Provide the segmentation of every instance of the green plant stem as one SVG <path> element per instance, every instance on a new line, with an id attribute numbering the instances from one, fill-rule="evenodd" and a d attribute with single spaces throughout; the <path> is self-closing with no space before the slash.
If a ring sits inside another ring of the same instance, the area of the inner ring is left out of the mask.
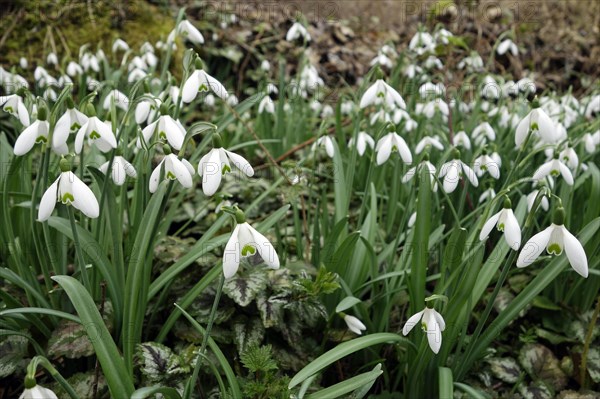
<path id="1" fill-rule="evenodd" d="M 80 269 L 84 286 L 89 290 L 91 289 L 89 279 L 87 273 L 85 261 L 83 255 L 81 248 L 75 220 L 71 206 L 68 206 L 67 209 L 71 226 L 77 258 L 80 265 Z"/>
<path id="2" fill-rule="evenodd" d="M 215 297 L 202 343 L 191 378 L 188 382 L 184 395 L 184 399 L 189 399 L 197 380 L 204 358 L 206 358 L 206 349 L 214 321 L 216 317 L 216 314 L 220 300 L 225 279 L 224 274 L 221 274 Z"/>
<path id="3" fill-rule="evenodd" d="M 582 354 L 581 364 L 580 371 L 580 386 L 585 388 L 586 378 L 587 364 L 589 349 L 592 339 L 594 329 L 600 313 L 600 295 L 597 299 L 597 303 L 593 314 L 589 324 L 587 332 L 585 337 L 584 348 Z"/>
<path id="4" fill-rule="evenodd" d="M 41 356 L 35 356 L 30 362 L 27 368 L 27 374 L 26 379 L 29 378 L 35 380 L 35 375 L 36 375 L 38 366 L 44 367 L 50 374 L 61 386 L 67 393 L 72 399 L 80 399 L 79 397 L 72 387 L 52 365 L 45 357 Z"/>

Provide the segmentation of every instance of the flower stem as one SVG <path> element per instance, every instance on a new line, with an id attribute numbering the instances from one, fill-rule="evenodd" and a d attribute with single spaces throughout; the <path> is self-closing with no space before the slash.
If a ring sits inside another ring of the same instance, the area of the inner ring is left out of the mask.
<path id="1" fill-rule="evenodd" d="M 61 386 L 67 393 L 72 399 L 79 399 L 79 397 L 72 387 L 52 365 L 45 357 L 41 356 L 35 356 L 30 362 L 27 368 L 27 373 L 26 377 L 35 381 L 35 376 L 37 371 L 38 365 L 44 367 L 50 374 Z"/>
<path id="2" fill-rule="evenodd" d="M 69 205 L 67 209 L 72 230 L 75 248 L 79 264 L 84 286 L 89 290 L 91 289 L 89 279 L 87 273 L 85 261 L 83 256 L 77 231 L 77 228 L 75 220 L 72 209 Z"/>

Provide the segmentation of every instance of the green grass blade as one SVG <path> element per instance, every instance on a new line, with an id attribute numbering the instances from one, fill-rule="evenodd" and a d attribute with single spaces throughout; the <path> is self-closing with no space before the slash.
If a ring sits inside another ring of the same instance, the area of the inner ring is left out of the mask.
<path id="1" fill-rule="evenodd" d="M 454 399 L 454 392 L 452 369 L 445 367 L 439 367 L 438 370 L 439 395 L 439 399 Z"/>
<path id="2" fill-rule="evenodd" d="M 353 391 L 364 388 L 366 386 L 372 386 L 374 382 L 383 372 L 381 369 L 381 364 L 378 364 L 372 371 L 360 374 L 347 380 L 321 390 L 313 394 L 306 396 L 307 399 L 334 399 Z"/>
<path id="3" fill-rule="evenodd" d="M 167 399 L 180 399 L 181 397 L 176 389 L 168 387 L 156 386 L 146 387 L 138 389 L 132 394 L 131 399 L 143 399 L 151 397 L 154 398 L 157 393 L 161 395 Z"/>

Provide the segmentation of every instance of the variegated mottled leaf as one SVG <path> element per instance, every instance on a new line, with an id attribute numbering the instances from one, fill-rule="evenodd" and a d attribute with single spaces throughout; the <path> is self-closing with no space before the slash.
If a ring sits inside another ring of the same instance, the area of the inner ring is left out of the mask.
<path id="1" fill-rule="evenodd" d="M 265 289 L 268 281 L 266 268 L 258 267 L 252 267 L 240 272 L 240 271 L 233 277 L 225 281 L 223 289 L 226 295 L 236 302 L 240 306 L 244 307 L 248 305 L 256 298 L 257 294 Z"/>
<path id="2" fill-rule="evenodd" d="M 65 320 L 61 320 L 59 324 L 52 334 L 48 343 L 48 354 L 56 358 L 63 356 L 67 358 L 74 359 L 90 356 L 94 353 L 94 349 L 83 325 L 72 321 Z"/>
<path id="3" fill-rule="evenodd" d="M 531 375 L 533 379 L 539 380 L 543 381 L 555 390 L 559 390 L 565 387 L 569 379 L 560 368 L 559 362 L 555 355 L 546 347 L 540 344 L 527 344 L 520 350 L 519 360 L 524 369 Z"/>
<path id="4" fill-rule="evenodd" d="M 241 318 L 234 323 L 233 327 L 235 335 L 234 340 L 238 350 L 238 353 L 243 353 L 249 346 L 253 345 L 257 346 L 261 344 L 265 333 L 265 329 L 260 320 L 256 318 L 249 319 Z"/>
<path id="5" fill-rule="evenodd" d="M 280 295 L 268 297 L 261 293 L 256 297 L 256 303 L 261 316 L 261 319 L 265 328 L 269 328 L 282 323 L 283 307 L 287 302 L 287 295 Z"/>
<path id="6" fill-rule="evenodd" d="M 511 358 L 491 358 L 486 361 L 489 363 L 491 370 L 495 377 L 505 382 L 510 383 L 516 383 L 519 379 L 521 373 L 521 369 L 515 359 Z"/>
<path id="7" fill-rule="evenodd" d="M 597 346 L 589 349 L 587 360 L 587 369 L 591 379 L 596 383 L 600 383 L 600 350 Z"/>
<path id="8" fill-rule="evenodd" d="M 171 358 L 174 356 L 172 350 L 164 345 L 153 342 L 148 342 L 138 345 L 138 354 L 140 370 L 148 380 L 154 382 L 163 381 L 170 368 Z"/>
<path id="9" fill-rule="evenodd" d="M 6 377 L 21 369 L 26 367 L 27 363 L 24 359 L 27 355 L 27 350 L 28 342 L 25 337 L 14 335 L 4 337 L 0 344 L 0 378 Z"/>
<path id="10" fill-rule="evenodd" d="M 521 384 L 519 386 L 519 392 L 523 397 L 525 399 L 550 399 L 554 396 L 551 391 L 548 387 L 541 383 L 533 383 L 528 386 Z"/>

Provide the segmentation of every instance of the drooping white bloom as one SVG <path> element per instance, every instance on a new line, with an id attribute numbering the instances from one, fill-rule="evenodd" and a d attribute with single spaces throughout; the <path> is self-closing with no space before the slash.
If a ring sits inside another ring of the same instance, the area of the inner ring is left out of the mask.
<path id="1" fill-rule="evenodd" d="M 491 200 L 496 197 L 496 193 L 494 189 L 491 187 L 490 187 L 481 194 L 478 201 L 480 204 L 489 199 L 490 200 Z"/>
<path id="2" fill-rule="evenodd" d="M 186 135 L 186 131 L 179 121 L 180 120 L 175 120 L 169 115 L 161 115 L 156 121 L 148 125 L 142 131 L 142 137 L 146 144 L 150 143 L 151 139 L 155 132 L 160 140 L 166 140 L 170 146 L 177 150 L 180 150 L 183 144 Z M 141 148 L 142 144 L 138 137 L 137 143 L 138 148 Z"/>
<path id="3" fill-rule="evenodd" d="M 453 37 L 454 35 L 449 31 L 443 28 L 442 28 L 435 32 L 434 37 L 435 41 L 444 44 L 448 44 L 449 42 L 449 37 Z"/>
<path id="4" fill-rule="evenodd" d="M 86 72 L 87 71 L 92 70 L 95 72 L 99 72 L 100 68 L 98 58 L 94 55 L 90 53 L 84 53 L 80 60 L 80 64 Z"/>
<path id="5" fill-rule="evenodd" d="M 516 130 L 515 141 L 516 146 L 520 146 L 527 138 L 529 130 L 531 129 L 533 133 L 537 133 L 542 140 L 546 143 L 553 143 L 557 140 L 557 135 L 554 122 L 550 118 L 543 109 L 538 107 L 531 110 L 528 115 L 523 118 L 519 123 Z"/>
<path id="6" fill-rule="evenodd" d="M 111 177 L 114 182 L 119 186 L 123 185 L 127 175 L 133 178 L 137 178 L 137 173 L 135 169 L 132 164 L 128 162 L 125 158 L 119 155 L 116 155 L 113 160 Z M 102 173 L 107 174 L 109 163 L 108 161 L 101 165 L 99 169 Z"/>
<path id="7" fill-rule="evenodd" d="M 419 154 L 428 146 L 433 147 L 441 151 L 443 151 L 444 148 L 442 144 L 437 136 L 424 136 L 417 145 L 415 149 L 415 154 Z"/>
<path id="8" fill-rule="evenodd" d="M 438 353 L 442 343 L 442 333 L 445 329 L 445 322 L 442 316 L 433 308 L 426 307 L 423 311 L 417 313 L 409 318 L 405 324 L 402 331 L 405 336 L 420 322 L 423 331 L 426 332 L 429 345 L 432 351 L 436 354 Z"/>
<path id="9" fill-rule="evenodd" d="M 593 134 L 587 133 L 583 136 L 583 140 L 586 152 L 590 154 L 592 154 L 596 151 L 596 147 L 600 144 L 600 129 Z"/>
<path id="10" fill-rule="evenodd" d="M 305 27 L 301 24 L 299 22 L 295 22 L 288 31 L 286 35 L 286 41 L 291 42 L 296 40 L 300 38 L 306 42 L 311 42 L 311 37 L 309 33 Z"/>
<path id="11" fill-rule="evenodd" d="M 214 148 L 201 158 L 198 167 L 198 173 L 202 178 L 202 185 L 203 191 L 206 196 L 211 196 L 215 194 L 219 187 L 223 176 L 227 173 L 232 171 L 231 164 L 249 177 L 254 176 L 254 170 L 248 161 L 243 157 L 231 151 L 226 150 L 222 147 Z"/>
<path id="12" fill-rule="evenodd" d="M 108 111 L 111 107 L 111 103 L 114 99 L 115 106 L 123 110 L 123 111 L 127 111 L 130 102 L 127 96 L 123 93 L 115 89 L 110 91 L 108 95 L 105 98 L 103 104 L 103 108 Z"/>
<path id="13" fill-rule="evenodd" d="M 460 61 L 457 65 L 458 69 L 464 69 L 465 67 L 470 71 L 479 71 L 483 69 L 483 61 L 480 55 L 476 52 L 472 52 L 469 56 Z"/>
<path id="14" fill-rule="evenodd" d="M 252 256 L 258 253 L 268 267 L 272 269 L 278 269 L 280 265 L 279 259 L 274 247 L 265 236 L 260 233 L 246 222 L 238 222 L 234 229 L 230 238 L 226 245 L 223 256 L 223 270 L 225 278 L 230 278 L 234 276 L 238 270 L 241 258 Z"/>
<path id="15" fill-rule="evenodd" d="M 347 315 L 348 314 L 344 315 L 344 321 L 346 322 L 348 329 L 358 335 L 362 335 L 362 331 L 366 330 L 366 326 L 357 318 L 355 316 Z"/>
<path id="16" fill-rule="evenodd" d="M 529 194 L 527 195 L 528 213 L 532 210 L 535 200 L 538 196 L 539 190 L 534 190 Z M 543 210 L 547 212 L 549 209 L 549 202 L 547 197 L 543 196 L 540 203 L 540 204 Z"/>
<path id="17" fill-rule="evenodd" d="M 148 76 L 147 72 L 139 68 L 134 68 L 129 72 L 127 80 L 129 84 L 130 83 L 136 82 Z"/>
<path id="18" fill-rule="evenodd" d="M 571 172 L 567 166 L 559 159 L 552 159 L 539 167 L 536 171 L 532 177 L 532 179 L 539 181 L 545 178 L 549 175 L 555 177 L 562 176 L 565 181 L 568 185 L 573 185 L 574 181 L 573 176 Z"/>
<path id="19" fill-rule="evenodd" d="M 173 43 L 175 39 L 175 34 L 177 34 L 191 42 L 196 45 L 203 44 L 204 42 L 204 38 L 197 28 L 194 27 L 189 21 L 184 19 L 178 25 L 169 35 L 167 41 L 169 43 Z"/>
<path id="20" fill-rule="evenodd" d="M 63 152 L 59 152 L 59 154 L 64 154 L 68 153 L 67 142 L 69 135 L 75 133 L 88 121 L 88 117 L 73 107 L 66 110 L 64 114 L 59 119 L 56 124 L 52 138 L 52 145 L 55 150 L 60 149 L 66 150 Z"/>
<path id="21" fill-rule="evenodd" d="M 274 102 L 273 101 L 270 96 L 269 97 L 268 95 L 263 98 L 259 104 L 258 111 L 259 114 L 265 112 L 272 114 L 274 114 L 275 110 Z"/>
<path id="22" fill-rule="evenodd" d="M 372 59 L 369 65 L 371 66 L 380 65 L 385 67 L 389 69 L 393 69 L 393 63 L 391 59 L 387 56 L 385 54 L 379 53 L 376 57 Z"/>
<path id="23" fill-rule="evenodd" d="M 186 103 L 192 102 L 196 97 L 199 92 L 206 92 L 211 91 L 222 99 L 226 99 L 228 97 L 228 93 L 224 86 L 217 80 L 208 74 L 202 69 L 196 69 L 186 81 L 183 87 L 182 100 Z"/>
<path id="24" fill-rule="evenodd" d="M 422 168 L 426 168 L 426 169 L 429 174 L 432 186 L 432 191 L 437 192 L 437 181 L 436 179 L 437 171 L 434 165 L 428 160 L 424 160 L 416 166 L 409 169 L 406 174 L 402 177 L 401 182 L 406 183 L 413 179 L 418 173 L 421 173 Z"/>
<path id="25" fill-rule="evenodd" d="M 393 88 L 381 79 L 378 79 L 375 83 L 368 88 L 363 95 L 360 102 L 360 108 L 364 108 L 373 104 L 385 104 L 393 109 L 398 108 L 406 109 L 406 105 L 401 95 Z"/>
<path id="26" fill-rule="evenodd" d="M 117 147 L 116 138 L 110 126 L 102 121 L 96 116 L 88 117 L 88 121 L 78 130 L 75 140 L 75 151 L 78 155 L 81 151 L 83 146 L 84 138 L 88 137 L 88 143 L 94 145 L 103 152 L 107 152 Z"/>
<path id="27" fill-rule="evenodd" d="M 585 278 L 588 276 L 588 261 L 583 247 L 577 238 L 568 231 L 563 224 L 552 223 L 549 227 L 532 237 L 524 246 L 517 260 L 517 267 L 522 268 L 530 265 L 538 258 L 545 249 L 548 254 L 552 255 L 560 255 L 564 250 L 571 266 L 576 272 Z"/>
<path id="28" fill-rule="evenodd" d="M 459 131 L 454 135 L 453 140 L 453 145 L 457 147 L 463 147 L 468 150 L 472 149 L 471 148 L 471 143 L 470 139 L 467 134 L 463 131 Z"/>
<path id="29" fill-rule="evenodd" d="M 129 45 L 123 40 L 119 38 L 117 38 L 113 43 L 112 48 L 112 52 L 115 53 L 118 51 L 128 51 L 129 49 Z"/>
<path id="30" fill-rule="evenodd" d="M 268 60 L 264 59 L 261 63 L 260 65 L 260 69 L 266 72 L 270 71 L 271 67 L 271 66 Z"/>
<path id="31" fill-rule="evenodd" d="M 58 59 L 57 55 L 53 52 L 50 52 L 47 57 L 46 60 L 47 64 L 50 65 L 57 65 L 58 63 Z"/>
<path id="32" fill-rule="evenodd" d="M 571 147 L 568 146 L 562 150 L 559 154 L 559 158 L 573 171 L 575 171 L 579 165 L 579 159 L 577 154 L 575 150 Z"/>
<path id="33" fill-rule="evenodd" d="M 50 185 L 43 195 L 40 201 L 38 213 L 38 221 L 46 221 L 51 215 L 58 201 L 66 205 L 72 205 L 90 218 L 97 218 L 99 214 L 99 204 L 92 190 L 79 179 L 75 174 L 70 171 L 63 171 L 52 185 Z"/>
<path id="34" fill-rule="evenodd" d="M 450 193 L 454 191 L 458 185 L 459 180 L 464 174 L 472 185 L 476 187 L 478 186 L 478 180 L 476 174 L 469 166 L 459 159 L 456 158 L 448 162 L 444 163 L 440 169 L 439 178 L 444 178 L 443 184 L 443 188 L 446 193 Z"/>
<path id="35" fill-rule="evenodd" d="M 28 111 L 24 103 L 22 98 L 16 94 L 5 96 L 0 96 L 0 106 L 2 106 L 4 111 L 9 113 L 14 116 L 17 117 L 23 126 L 30 126 L 30 119 Z"/>
<path id="36" fill-rule="evenodd" d="M 320 146 L 325 147 L 327 155 L 331 158 L 333 158 L 335 153 L 335 148 L 333 139 L 329 136 L 325 135 L 318 138 L 313 146 L 313 150 Z"/>
<path id="37" fill-rule="evenodd" d="M 194 167 L 185 159 L 180 160 L 175 154 L 168 154 L 161 161 L 153 171 L 150 177 L 149 186 L 149 190 L 152 194 L 157 190 L 161 173 L 161 170 L 164 170 L 164 178 L 168 180 L 178 180 L 181 185 L 186 188 L 192 188 L 192 177 L 194 173 Z"/>
<path id="38" fill-rule="evenodd" d="M 135 119 L 137 124 L 147 123 L 154 119 L 157 111 L 162 103 L 160 99 L 156 98 L 152 99 L 145 99 L 139 102 L 137 106 L 135 112 Z"/>
<path id="39" fill-rule="evenodd" d="M 28 67 L 28 61 L 25 57 L 21 57 L 19 61 L 19 64 L 22 69 L 27 69 Z"/>
<path id="40" fill-rule="evenodd" d="M 495 132 L 491 125 L 487 122 L 483 122 L 476 127 L 473 131 L 472 135 L 475 145 L 481 145 L 487 141 L 494 141 L 496 138 Z"/>
<path id="41" fill-rule="evenodd" d="M 518 46 L 510 39 L 506 39 L 500 43 L 497 48 L 496 51 L 498 55 L 502 55 L 509 51 L 512 55 L 516 57 L 518 54 Z"/>
<path id="42" fill-rule="evenodd" d="M 443 65 L 440 59 L 435 56 L 431 55 L 425 60 L 424 64 L 426 68 L 430 70 L 434 68 L 439 69 L 439 70 L 443 69 Z"/>
<path id="43" fill-rule="evenodd" d="M 374 139 L 366 132 L 361 131 L 357 135 L 356 145 L 357 151 L 360 156 L 363 156 L 366 150 L 367 146 L 373 149 L 375 145 Z M 354 138 L 351 138 L 348 143 L 348 147 L 352 147 L 354 144 Z"/>
<path id="44" fill-rule="evenodd" d="M 39 385 L 36 385 L 32 388 L 26 388 L 23 393 L 19 397 L 19 399 L 58 399 L 57 395 L 51 390 L 43 387 Z"/>
<path id="45" fill-rule="evenodd" d="M 394 132 L 390 132 L 381 138 L 377 143 L 376 149 L 377 157 L 377 165 L 381 165 L 388 160 L 392 152 L 397 151 L 404 163 L 408 164 L 412 163 L 412 155 L 405 141 L 401 136 Z"/>
<path id="46" fill-rule="evenodd" d="M 69 76 L 74 77 L 82 74 L 83 70 L 81 66 L 75 62 L 74 61 L 70 61 L 67 66 L 66 71 L 66 72 Z"/>
<path id="47" fill-rule="evenodd" d="M 24 129 L 15 142 L 14 149 L 14 154 L 17 156 L 22 156 L 29 152 L 35 144 L 44 143 L 48 143 L 49 126 L 49 122 L 45 120 L 37 120 Z"/>
<path id="48" fill-rule="evenodd" d="M 480 177 L 486 172 L 495 179 L 499 179 L 500 175 L 500 164 L 494 159 L 485 153 L 477 157 L 473 162 L 473 169 L 477 174 L 478 177 Z"/>
<path id="49" fill-rule="evenodd" d="M 600 113 L 600 94 L 597 94 L 591 98 L 585 108 L 585 115 L 587 119 L 591 119 L 594 114 L 596 114 Z"/>
<path id="50" fill-rule="evenodd" d="M 409 49 L 413 51 L 418 55 L 421 55 L 427 52 L 433 52 L 435 48 L 435 44 L 432 37 L 429 33 L 425 32 L 417 32 L 410 41 L 409 45 Z"/>
<path id="51" fill-rule="evenodd" d="M 521 229 L 508 201 L 508 208 L 506 203 L 504 208 L 489 218 L 484 225 L 480 233 L 479 238 L 481 242 L 487 238 L 494 227 L 495 226 L 498 230 L 503 232 L 506 243 L 515 251 L 519 249 L 521 242 Z"/>

